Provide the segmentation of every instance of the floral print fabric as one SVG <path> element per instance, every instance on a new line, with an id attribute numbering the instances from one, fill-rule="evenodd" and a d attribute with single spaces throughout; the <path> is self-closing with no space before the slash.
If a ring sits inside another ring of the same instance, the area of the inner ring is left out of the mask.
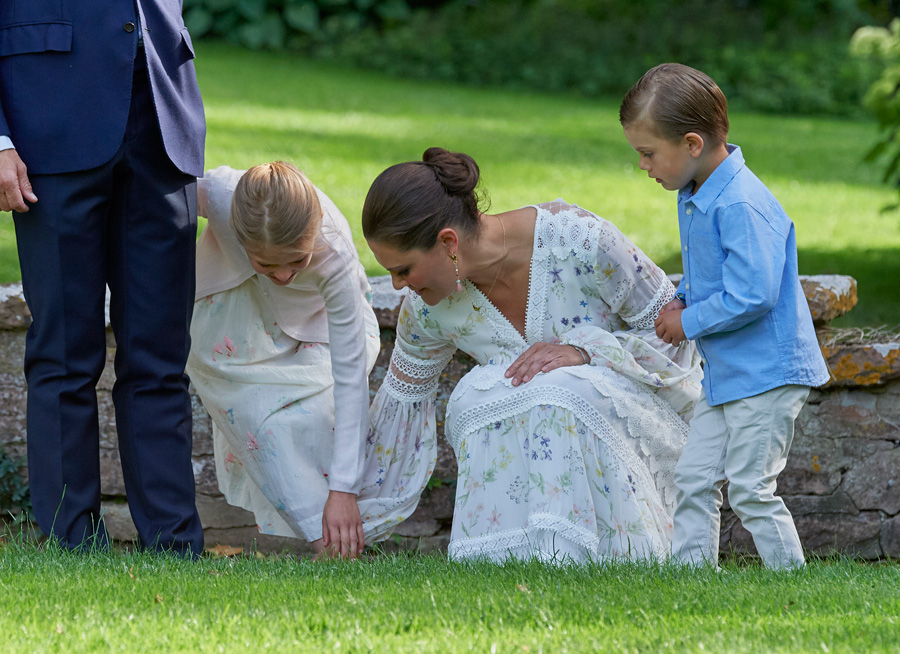
<path id="1" fill-rule="evenodd" d="M 298 341 L 281 331 L 263 296 L 269 282 L 255 275 L 237 287 L 196 300 L 192 325 L 192 345 L 187 370 L 212 420 L 218 486 L 229 503 L 253 511 L 260 533 L 316 540 L 322 537 L 322 513 L 329 490 L 328 478 L 334 450 L 334 382 L 330 344 Z M 388 536 L 393 526 L 412 514 L 433 468 L 423 463 L 415 448 L 406 446 L 407 435 L 400 430 L 385 431 L 367 441 L 364 474 L 358 500 L 367 544 Z M 367 371 L 373 367 L 380 345 L 377 321 L 366 301 L 365 324 Z"/>
<path id="2" fill-rule="evenodd" d="M 535 207 L 537 213 L 525 332 L 521 335 L 475 286 L 466 281 L 462 291 L 431 307 L 415 296 L 407 297 L 401 309 L 391 368 L 372 406 L 372 436 L 397 440 L 396 434 L 381 436 L 384 430 L 407 430 L 429 446 L 434 432 L 434 390 L 439 373 L 457 347 L 472 356 L 479 364 L 458 383 L 447 406 L 447 435 L 458 458 L 459 472 L 450 554 L 455 558 L 535 557 L 556 561 L 622 557 L 666 557 L 670 546 L 674 502 L 673 469 L 687 434 L 686 423 L 700 394 L 699 356 L 690 342 L 674 348 L 657 339 L 652 325 L 660 309 L 673 297 L 674 289 L 664 273 L 608 221 L 562 200 Z M 559 368 L 514 388 L 503 373 L 533 342 L 576 344 L 590 353 L 592 364 Z M 386 422 L 382 414 L 402 417 Z"/>

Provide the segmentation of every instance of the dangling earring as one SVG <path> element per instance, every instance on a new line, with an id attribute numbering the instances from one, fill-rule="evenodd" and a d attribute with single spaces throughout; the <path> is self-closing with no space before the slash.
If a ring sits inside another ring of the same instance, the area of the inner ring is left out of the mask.
<path id="1" fill-rule="evenodd" d="M 453 263 L 455 271 L 456 279 L 457 292 L 462 292 L 462 286 L 458 268 L 458 258 L 456 254 L 449 254 L 450 258 Z"/>

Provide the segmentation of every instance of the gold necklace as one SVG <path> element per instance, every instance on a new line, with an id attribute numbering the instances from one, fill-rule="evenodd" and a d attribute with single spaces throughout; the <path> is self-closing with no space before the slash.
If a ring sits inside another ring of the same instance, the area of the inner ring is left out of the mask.
<path id="1" fill-rule="evenodd" d="M 505 225 L 499 215 L 496 215 L 501 225 L 503 232 L 503 240 L 504 254 L 499 266 L 498 271 L 489 290 L 485 295 L 485 298 L 489 300 L 489 296 L 492 292 L 495 285 L 502 271 L 503 265 L 508 254 L 506 239 Z M 484 307 L 482 306 L 476 306 L 470 295 L 467 287 L 465 287 L 466 294 L 472 305 L 474 310 L 479 311 Z"/>

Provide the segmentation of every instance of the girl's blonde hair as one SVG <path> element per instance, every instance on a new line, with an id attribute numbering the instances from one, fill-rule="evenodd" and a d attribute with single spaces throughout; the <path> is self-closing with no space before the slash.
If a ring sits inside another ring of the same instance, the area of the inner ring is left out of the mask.
<path id="1" fill-rule="evenodd" d="M 726 144 L 729 127 L 726 97 L 716 83 L 705 73 L 687 66 L 675 63 L 664 63 L 651 69 L 626 93 L 620 108 L 620 123 L 626 127 L 648 119 L 659 135 L 671 141 L 676 141 L 689 132 L 695 132 L 717 144 Z"/>
<path id="2" fill-rule="evenodd" d="M 281 161 L 253 166 L 239 179 L 232 197 L 230 224 L 241 246 L 298 248 L 302 251 L 311 252 L 315 251 L 322 220 L 322 211 L 317 192 L 310 180 L 294 165 Z"/>

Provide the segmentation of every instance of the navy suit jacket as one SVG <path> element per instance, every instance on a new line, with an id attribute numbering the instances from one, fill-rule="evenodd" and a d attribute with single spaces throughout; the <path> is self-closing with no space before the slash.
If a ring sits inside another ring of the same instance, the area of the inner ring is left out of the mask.
<path id="1" fill-rule="evenodd" d="M 176 167 L 188 175 L 202 176 L 205 133 L 205 120 L 193 62 L 194 54 L 191 41 L 182 19 L 182 0 L 0 0 L 0 135 L 9 135 L 30 174 L 52 174 L 86 170 L 102 165 L 115 155 L 124 137 L 131 99 L 132 75 L 138 39 L 136 8 L 140 13 L 144 47 L 155 108 L 167 154 Z"/>

